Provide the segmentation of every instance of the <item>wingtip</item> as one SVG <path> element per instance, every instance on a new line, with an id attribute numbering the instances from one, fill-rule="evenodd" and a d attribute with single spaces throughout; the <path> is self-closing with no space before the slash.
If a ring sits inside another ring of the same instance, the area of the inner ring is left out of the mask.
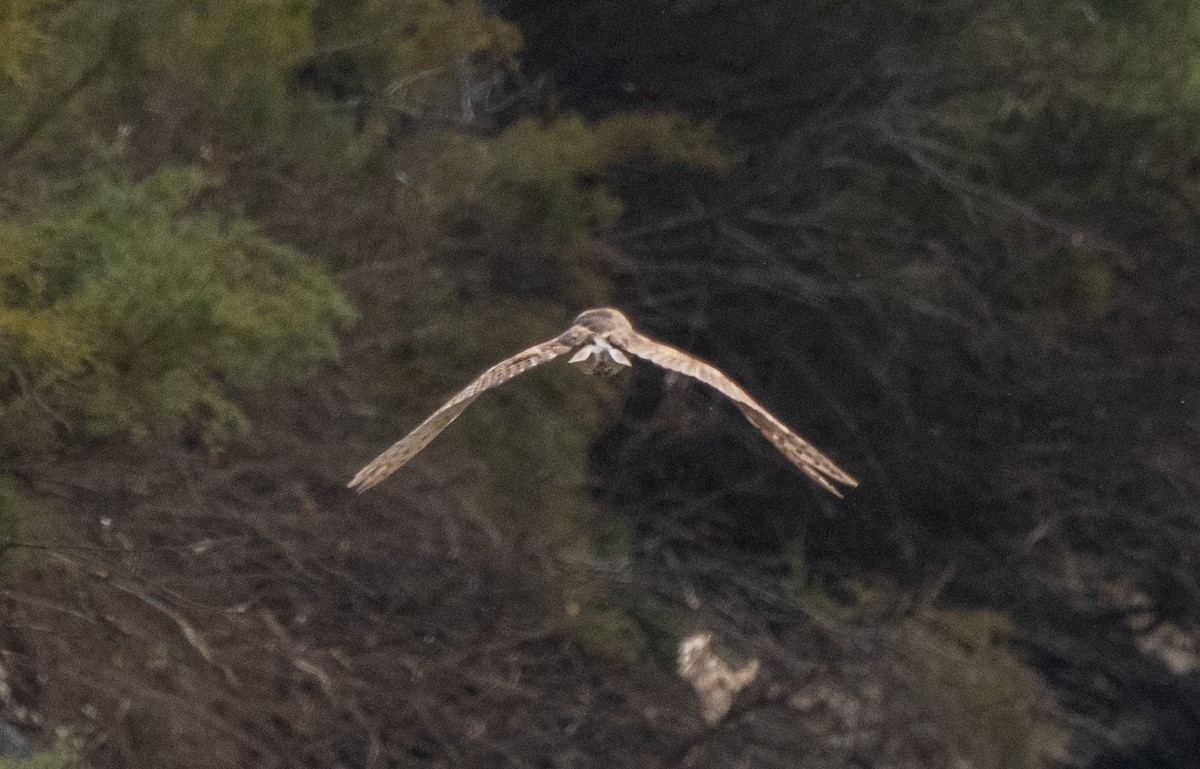
<path id="1" fill-rule="evenodd" d="M 852 489 L 859 486 L 859 481 L 848 473 L 843 470 L 839 466 L 836 473 L 828 473 L 829 477 L 835 482 L 844 486 Z"/>
<path id="2" fill-rule="evenodd" d="M 859 484 L 855 478 L 831 463 L 826 466 L 803 464 L 798 463 L 801 469 L 806 475 L 824 489 L 840 499 L 844 497 L 843 491 L 834 484 L 840 484 L 849 488 L 856 488 Z"/>
<path id="3" fill-rule="evenodd" d="M 369 467 L 358 472 L 347 484 L 347 488 L 354 490 L 356 493 L 361 494 L 371 488 L 378 483 L 378 479 L 372 478 L 368 472 Z"/>
<path id="4" fill-rule="evenodd" d="M 835 481 L 848 489 L 853 489 L 859 486 L 858 480 L 843 471 L 840 476 L 834 476 Z M 831 489 L 836 496 L 840 498 L 845 498 L 842 489 L 835 487 Z"/>

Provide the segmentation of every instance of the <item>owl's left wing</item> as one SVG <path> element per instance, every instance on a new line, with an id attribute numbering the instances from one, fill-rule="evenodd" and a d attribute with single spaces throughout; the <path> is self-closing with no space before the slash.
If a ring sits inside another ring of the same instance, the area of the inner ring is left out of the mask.
<path id="1" fill-rule="evenodd" d="M 573 326 L 558 337 L 534 346 L 491 367 L 460 391 L 408 434 L 360 470 L 348 485 L 362 492 L 372 487 L 397 470 L 419 452 L 462 413 L 471 402 L 484 392 L 544 363 L 548 362 L 571 350 L 586 332 Z"/>
<path id="2" fill-rule="evenodd" d="M 673 347 L 631 331 L 612 335 L 611 341 L 633 355 L 666 369 L 689 376 L 711 387 L 734 402 L 749 422 L 757 428 L 782 454 L 820 486 L 839 497 L 843 496 L 833 482 L 852 487 L 859 485 L 857 480 L 773 415 L 720 370 L 708 363 Z"/>

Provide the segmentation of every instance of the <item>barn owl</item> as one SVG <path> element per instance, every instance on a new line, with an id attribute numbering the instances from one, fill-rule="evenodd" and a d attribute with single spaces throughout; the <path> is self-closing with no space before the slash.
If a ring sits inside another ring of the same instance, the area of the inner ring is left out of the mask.
<path id="1" fill-rule="evenodd" d="M 852 487 L 858 485 L 855 479 L 770 413 L 735 382 L 713 366 L 680 350 L 640 334 L 624 314 L 614 308 L 599 308 L 583 311 L 562 334 L 519 353 L 489 368 L 404 437 L 359 471 L 348 485 L 361 492 L 377 484 L 405 464 L 461 414 L 470 403 L 482 393 L 540 365 L 570 353 L 569 362 L 594 375 L 609 375 L 632 365 L 631 358 L 639 358 L 671 371 L 697 379 L 733 401 L 747 419 L 791 462 L 821 487 L 840 497 L 836 483 Z"/>

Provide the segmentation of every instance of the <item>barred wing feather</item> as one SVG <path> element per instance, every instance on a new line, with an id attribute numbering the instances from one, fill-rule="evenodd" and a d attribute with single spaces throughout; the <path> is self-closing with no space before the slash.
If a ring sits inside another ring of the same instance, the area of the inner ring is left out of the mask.
<path id="1" fill-rule="evenodd" d="M 613 339 L 614 343 L 633 355 L 664 368 L 693 378 L 711 387 L 734 402 L 749 422 L 755 427 L 791 462 L 820 486 L 837 496 L 842 497 L 834 482 L 853 487 L 859 485 L 855 479 L 806 440 L 794 432 L 769 412 L 735 382 L 714 366 L 673 347 L 634 332 L 627 332 Z"/>
<path id="2" fill-rule="evenodd" d="M 402 466 L 418 453 L 460 415 L 472 401 L 484 392 L 505 382 L 535 367 L 550 361 L 571 350 L 574 345 L 564 339 L 568 334 L 534 346 L 491 367 L 454 396 L 408 434 L 359 471 L 348 485 L 360 492 L 373 487 Z"/>

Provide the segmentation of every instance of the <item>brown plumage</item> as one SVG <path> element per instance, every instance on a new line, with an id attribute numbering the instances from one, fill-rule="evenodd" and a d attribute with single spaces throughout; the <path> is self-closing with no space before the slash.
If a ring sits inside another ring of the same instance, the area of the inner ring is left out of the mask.
<path id="1" fill-rule="evenodd" d="M 533 368 L 568 353 L 574 353 L 570 360 L 592 374 L 610 374 L 631 364 L 630 355 L 699 380 L 732 400 L 747 418 L 782 454 L 819 485 L 837 496 L 842 496 L 834 483 L 857 487 L 856 480 L 770 413 L 732 380 L 713 366 L 684 352 L 638 333 L 624 314 L 613 308 L 599 308 L 582 312 L 569 328 L 557 337 L 530 348 L 491 367 L 395 444 L 357 473 L 348 486 L 363 491 L 377 484 L 412 458 L 455 419 L 480 394 Z"/>

